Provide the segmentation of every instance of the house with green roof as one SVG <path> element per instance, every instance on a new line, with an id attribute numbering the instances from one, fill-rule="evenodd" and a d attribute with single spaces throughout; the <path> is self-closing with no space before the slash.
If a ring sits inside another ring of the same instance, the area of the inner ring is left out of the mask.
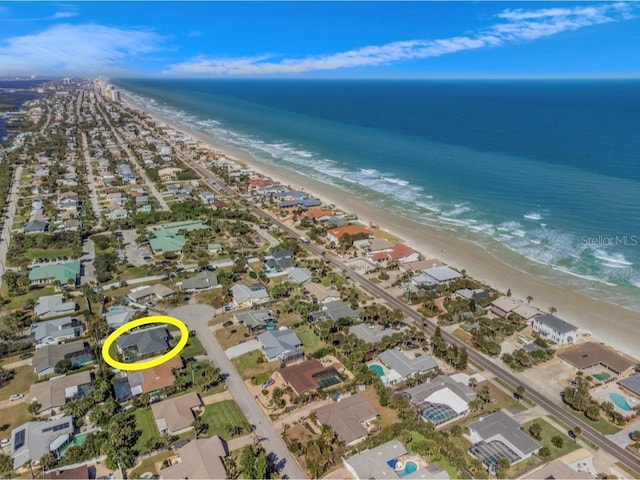
<path id="1" fill-rule="evenodd" d="M 63 286 L 68 285 L 71 280 L 74 286 L 78 284 L 80 278 L 81 268 L 81 261 L 73 261 L 71 262 L 59 263 L 48 265 L 37 266 L 31 269 L 28 276 L 31 285 L 47 284 L 49 283 L 58 282 Z"/>
<path id="2" fill-rule="evenodd" d="M 207 229 L 210 227 L 201 221 L 184 221 L 182 222 L 176 222 L 160 225 L 153 228 L 154 237 L 149 239 L 150 246 L 155 254 L 170 253 L 181 253 L 186 241 L 186 237 L 179 232 L 183 231 L 190 232 L 196 230 Z"/>

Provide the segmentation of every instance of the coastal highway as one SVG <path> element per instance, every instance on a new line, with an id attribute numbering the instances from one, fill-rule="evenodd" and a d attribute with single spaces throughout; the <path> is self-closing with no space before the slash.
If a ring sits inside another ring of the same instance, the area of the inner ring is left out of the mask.
<path id="1" fill-rule="evenodd" d="M 518 385 L 523 385 L 526 389 L 526 397 L 542 407 L 569 427 L 580 426 L 583 432 L 581 436 L 598 446 L 635 472 L 636 478 L 640 478 L 640 459 L 565 409 L 558 399 L 551 399 L 540 393 L 532 386 L 527 384 L 517 377 L 497 364 L 495 360 L 476 351 L 448 332 L 442 331 L 442 336 L 447 342 L 467 349 L 469 359 L 482 368 L 492 373 L 515 391 Z M 305 247 L 318 256 L 323 257 L 339 270 L 345 272 L 349 277 L 358 282 L 369 291 L 395 308 L 400 309 L 413 324 L 433 334 L 437 325 L 432 321 L 426 319 L 408 305 L 393 296 L 336 258 L 332 255 L 327 255 L 323 249 L 313 244 L 306 244 Z M 228 187 L 208 170 L 196 162 L 190 161 L 189 165 L 197 170 L 218 190 L 230 195 L 239 196 L 237 192 Z M 268 220 L 295 238 L 300 238 L 299 233 L 262 210 L 252 205 L 248 205 L 248 209 L 260 217 Z"/>

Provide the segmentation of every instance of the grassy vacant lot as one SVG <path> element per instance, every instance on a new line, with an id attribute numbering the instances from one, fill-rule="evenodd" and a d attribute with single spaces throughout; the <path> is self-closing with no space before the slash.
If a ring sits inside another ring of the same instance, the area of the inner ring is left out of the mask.
<path id="1" fill-rule="evenodd" d="M 32 366 L 24 365 L 26 366 L 21 366 L 14 369 L 16 373 L 13 379 L 7 384 L 3 385 L 0 389 L 0 401 L 6 400 L 13 394 L 21 393 L 25 394 L 29 392 L 30 386 L 34 383 L 38 376 L 34 373 Z M 4 410 L 2 416 L 4 419 Z"/>
<path id="2" fill-rule="evenodd" d="M 303 349 L 306 353 L 310 353 L 314 352 L 323 347 L 326 346 L 326 343 L 322 341 L 314 331 L 307 325 L 303 325 L 298 328 L 295 331 L 298 336 L 303 344 Z"/>
<path id="3" fill-rule="evenodd" d="M 486 381 L 478 384 L 478 388 L 485 385 L 489 387 L 490 397 L 492 400 L 487 406 L 487 408 L 496 409 L 501 409 L 506 408 L 515 411 L 523 411 L 527 409 L 526 405 L 522 403 L 518 403 L 513 396 L 506 393 L 491 382 Z"/>
<path id="4" fill-rule="evenodd" d="M 25 306 L 30 299 L 36 302 L 39 297 L 49 295 L 56 293 L 53 286 L 47 286 L 45 287 L 32 289 L 23 295 L 15 296 L 9 295 L 5 282 L 0 289 L 0 295 L 9 301 L 2 306 L 5 311 L 11 310 Z"/>
<path id="5" fill-rule="evenodd" d="M 11 430 L 28 421 L 33 417 L 28 411 L 28 407 L 26 403 L 20 402 L 15 405 L 3 408 L 1 411 L 0 430 L 0 438 L 4 438 L 10 436 Z"/>
<path id="6" fill-rule="evenodd" d="M 274 362 L 268 363 L 264 358 L 264 356 L 260 350 L 254 350 L 233 359 L 231 361 L 243 379 L 247 379 L 265 372 L 265 371 L 271 373 L 279 366 L 279 362 Z M 260 359 L 265 361 L 259 364 Z"/>
<path id="7" fill-rule="evenodd" d="M 209 426 L 206 436 L 218 435 L 226 439 L 248 433 L 249 425 L 236 403 L 232 400 L 224 400 L 206 406 L 201 417 L 204 423 Z M 242 429 L 242 433 L 232 435 L 231 427 L 238 427 Z"/>
<path id="8" fill-rule="evenodd" d="M 161 436 L 157 428 L 152 412 L 150 408 L 138 409 L 134 414 L 135 416 L 137 429 L 141 432 L 136 443 L 135 448 L 140 452 L 146 451 L 145 443 L 150 439 L 154 439 L 161 440 Z"/>
<path id="9" fill-rule="evenodd" d="M 143 474 L 147 472 L 151 472 L 155 475 L 159 475 L 160 468 L 156 468 L 156 464 L 160 464 L 161 467 L 163 461 L 169 458 L 175 454 L 171 451 L 167 451 L 151 457 L 144 459 L 140 465 L 139 465 L 128 474 L 128 478 L 139 478 Z"/>
<path id="10" fill-rule="evenodd" d="M 226 349 L 248 340 L 253 337 L 246 326 L 234 324 L 216 331 L 215 332 L 215 336 L 223 349 Z"/>
<path id="11" fill-rule="evenodd" d="M 542 428 L 542 433 L 541 440 L 536 440 L 544 446 L 548 448 L 551 453 L 550 461 L 565 455 L 581 447 L 566 435 L 554 427 L 541 417 L 532 421 L 528 422 L 523 425 L 523 429 L 528 433 L 529 425 L 534 422 L 539 424 Z M 555 436 L 560 436 L 563 440 L 563 444 L 561 448 L 558 448 L 552 444 L 551 439 Z"/>
<path id="12" fill-rule="evenodd" d="M 50 249 L 46 249 L 32 248 L 23 253 L 23 257 L 30 259 L 43 258 L 54 258 L 67 256 L 67 257 L 71 258 L 73 254 L 73 248 Z M 46 263 L 43 265 L 47 265 Z"/>

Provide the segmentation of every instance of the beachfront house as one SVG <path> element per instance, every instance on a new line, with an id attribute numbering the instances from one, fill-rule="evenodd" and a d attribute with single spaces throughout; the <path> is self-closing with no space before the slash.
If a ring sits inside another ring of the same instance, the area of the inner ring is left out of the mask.
<path id="1" fill-rule="evenodd" d="M 538 333 L 541 337 L 552 341 L 557 344 L 561 345 L 574 343 L 577 337 L 578 332 L 578 328 L 571 324 L 551 314 L 542 314 L 534 316 L 532 325 L 533 331 Z"/>

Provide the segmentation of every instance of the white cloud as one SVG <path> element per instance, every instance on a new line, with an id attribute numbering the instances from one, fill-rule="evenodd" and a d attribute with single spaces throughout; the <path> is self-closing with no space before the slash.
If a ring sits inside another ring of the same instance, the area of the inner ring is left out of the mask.
<path id="1" fill-rule="evenodd" d="M 0 63 L 4 75 L 31 73 L 52 74 L 89 74 L 106 73 L 123 67 L 133 58 L 158 50 L 162 39 L 159 35 L 147 30 L 122 29 L 92 24 L 79 25 L 57 24 L 39 33 L 14 37 L 0 41 Z"/>
<path id="2" fill-rule="evenodd" d="M 54 13 L 51 17 L 48 17 L 53 20 L 58 19 L 69 18 L 73 17 L 78 16 L 78 12 L 74 11 L 61 11 L 63 12 L 58 12 Z"/>
<path id="3" fill-rule="evenodd" d="M 609 3 L 565 8 L 549 8 L 533 10 L 518 9 L 514 10 L 508 9 L 497 15 L 499 22 L 472 35 L 432 40 L 421 39 L 395 42 L 382 45 L 373 45 L 338 53 L 297 58 L 284 58 L 273 55 L 237 58 L 209 58 L 201 56 L 184 62 L 172 65 L 164 73 L 169 75 L 184 76 L 204 75 L 202 76 L 291 74 L 359 67 L 371 67 L 401 62 L 416 59 L 425 59 L 467 50 L 498 46 L 509 43 L 526 42 L 549 36 L 590 26 L 633 18 L 631 5 L 624 3 Z"/>

